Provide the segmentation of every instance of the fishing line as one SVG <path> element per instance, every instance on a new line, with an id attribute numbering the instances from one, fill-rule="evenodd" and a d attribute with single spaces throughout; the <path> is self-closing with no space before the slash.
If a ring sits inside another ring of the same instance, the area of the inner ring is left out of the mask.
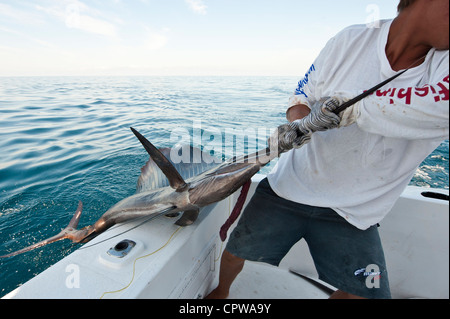
<path id="1" fill-rule="evenodd" d="M 167 212 L 171 210 L 174 208 L 169 208 L 155 215 L 150 216 L 140 223 L 122 232 L 105 239 L 95 243 L 88 246 L 84 246 L 78 249 L 79 250 L 90 248 L 99 244 L 122 235 L 130 231 L 135 229 L 144 224 L 160 216 L 169 213 Z M 110 230 L 123 226 L 131 222 L 137 221 L 135 220 L 130 220 L 116 226 L 116 227 L 111 228 Z"/>

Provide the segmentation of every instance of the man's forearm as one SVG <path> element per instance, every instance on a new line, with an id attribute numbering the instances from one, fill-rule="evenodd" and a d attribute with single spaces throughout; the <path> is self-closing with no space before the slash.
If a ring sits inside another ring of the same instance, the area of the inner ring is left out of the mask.
<path id="1" fill-rule="evenodd" d="M 286 112 L 286 117 L 289 122 L 293 122 L 294 120 L 301 119 L 308 115 L 310 112 L 310 110 L 308 106 L 303 104 L 297 104 L 288 109 L 287 114 Z"/>

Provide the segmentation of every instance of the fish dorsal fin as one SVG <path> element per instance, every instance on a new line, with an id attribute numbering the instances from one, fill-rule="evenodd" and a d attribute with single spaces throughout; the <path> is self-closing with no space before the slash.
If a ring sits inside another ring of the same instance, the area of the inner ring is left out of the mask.
<path id="1" fill-rule="evenodd" d="M 136 136 L 142 144 L 156 165 L 157 165 L 167 178 L 171 187 L 177 190 L 183 190 L 187 185 L 186 183 L 179 173 L 168 159 L 152 144 L 143 136 L 133 128 L 131 128 L 132 131 Z"/>
<path id="2" fill-rule="evenodd" d="M 200 149 L 187 145 L 178 145 L 173 148 L 162 148 L 158 150 L 169 160 L 185 181 L 189 182 L 193 178 L 209 170 L 218 166 L 220 162 L 220 160 L 206 152 L 202 152 Z M 138 193 L 149 191 L 164 187 L 169 186 L 168 180 L 157 166 L 154 161 L 150 158 L 148 162 L 141 168 L 141 174 L 138 179 L 136 191 Z M 172 157 L 175 161 L 171 161 Z"/>
<path id="3" fill-rule="evenodd" d="M 138 180 L 137 184 L 136 193 L 140 193 L 145 191 L 149 191 L 164 187 L 169 186 L 169 181 L 156 164 L 150 157 L 147 162 L 141 169 L 141 173 Z M 164 148 L 159 150 L 167 159 L 170 154 L 170 148 Z"/>

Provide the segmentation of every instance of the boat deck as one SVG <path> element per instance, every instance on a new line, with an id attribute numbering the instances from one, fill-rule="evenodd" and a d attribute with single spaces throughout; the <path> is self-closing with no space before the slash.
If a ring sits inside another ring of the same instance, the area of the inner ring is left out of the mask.
<path id="1" fill-rule="evenodd" d="M 308 281 L 294 274 L 288 270 L 261 263 L 247 261 L 240 275 L 237 277 L 230 290 L 229 299 L 327 299 L 329 295 Z"/>

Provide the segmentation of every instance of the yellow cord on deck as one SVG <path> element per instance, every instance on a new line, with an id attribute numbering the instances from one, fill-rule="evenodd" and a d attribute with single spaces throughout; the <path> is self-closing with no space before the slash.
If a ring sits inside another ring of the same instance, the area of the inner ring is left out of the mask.
<path id="1" fill-rule="evenodd" d="M 134 280 L 135 274 L 136 263 L 138 260 L 146 258 L 158 252 L 167 246 L 175 235 L 182 227 L 180 226 L 173 233 L 165 244 L 153 252 L 143 256 L 136 258 L 133 263 L 133 270 L 132 277 L 129 283 L 124 287 L 116 291 L 104 292 L 100 298 L 101 300 L 106 294 L 110 294 L 117 293 L 123 291 L 129 287 L 131 287 L 130 286 Z"/>
<path id="2" fill-rule="evenodd" d="M 182 227 L 180 226 L 173 233 L 165 244 L 153 252 L 143 256 L 136 258 L 133 263 L 133 270 L 132 277 L 129 283 L 124 287 L 116 291 L 104 292 L 100 298 L 102 300 L 105 295 L 110 294 L 117 293 L 123 291 L 128 288 L 129 288 L 133 281 L 134 281 L 135 273 L 136 262 L 141 259 L 143 259 L 152 255 L 158 252 L 163 249 L 168 245 L 175 235 Z M 231 197 L 232 196 L 228 197 L 228 215 L 232 214 L 231 213 Z M 223 241 L 219 250 L 219 254 L 218 258 L 213 261 L 216 262 L 220 259 L 222 251 L 223 245 Z"/>

